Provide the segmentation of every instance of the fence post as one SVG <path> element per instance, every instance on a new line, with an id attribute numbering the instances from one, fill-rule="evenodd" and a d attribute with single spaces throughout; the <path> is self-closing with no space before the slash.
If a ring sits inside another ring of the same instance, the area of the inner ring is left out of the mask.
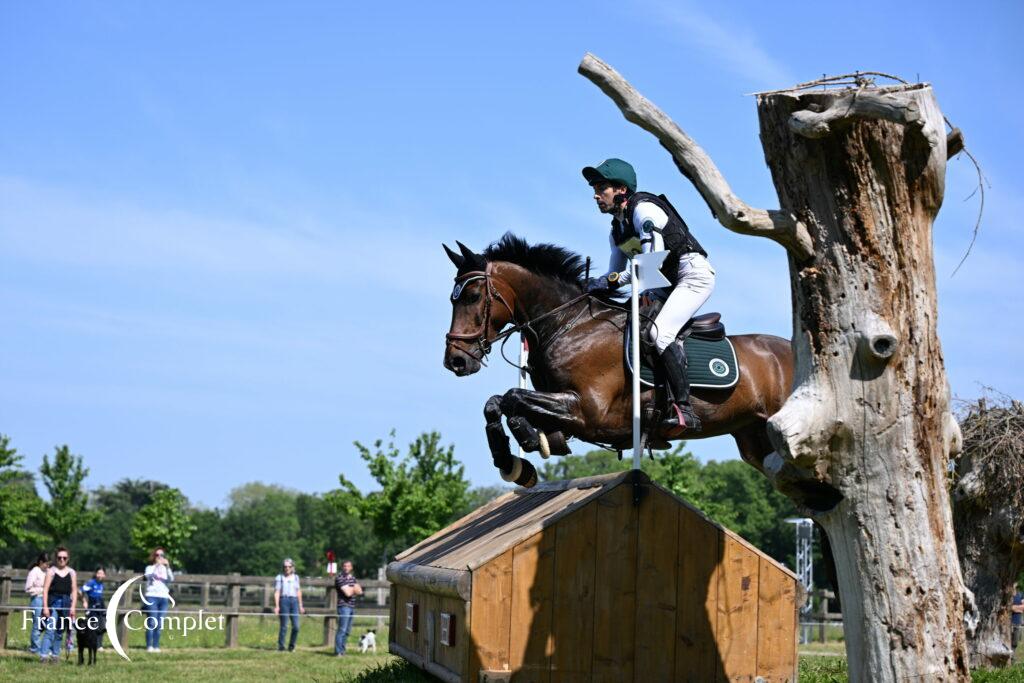
<path id="1" fill-rule="evenodd" d="M 210 589 L 210 581 L 204 581 L 201 585 L 200 606 L 203 611 L 207 610 L 209 605 Z"/>
<path id="2" fill-rule="evenodd" d="M 237 572 L 232 572 L 229 576 L 228 587 L 229 591 L 228 610 L 226 633 L 226 647 L 230 648 L 234 648 L 238 646 L 238 611 L 240 607 L 241 585 L 237 580 L 241 573 Z"/>
<path id="3" fill-rule="evenodd" d="M 0 647 L 6 649 L 9 629 L 9 621 L 11 612 L 9 606 L 11 598 L 12 570 L 12 565 L 6 564 L 0 572 Z"/>
<path id="4" fill-rule="evenodd" d="M 324 616 L 323 635 L 324 639 L 323 646 L 333 646 L 337 628 L 337 591 L 331 586 L 327 586 L 327 591 L 326 608 L 328 613 Z"/>
<path id="5" fill-rule="evenodd" d="M 132 600 L 132 595 L 134 591 L 128 590 L 123 595 L 121 605 L 123 611 L 123 615 L 120 620 L 116 623 L 116 629 L 119 641 L 125 649 L 128 647 L 128 631 L 127 624 L 128 612 L 130 611 Z"/>

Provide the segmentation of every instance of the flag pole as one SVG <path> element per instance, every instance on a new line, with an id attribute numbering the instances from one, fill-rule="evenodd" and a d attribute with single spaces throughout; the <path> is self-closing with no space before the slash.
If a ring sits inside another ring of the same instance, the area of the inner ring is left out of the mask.
<path id="1" fill-rule="evenodd" d="M 631 342 L 632 384 L 632 403 L 633 457 L 632 469 L 637 470 L 641 469 L 641 433 L 640 376 L 641 371 L 640 358 L 640 349 L 639 278 L 639 269 L 637 259 L 633 258 L 630 262 L 631 278 Z"/>

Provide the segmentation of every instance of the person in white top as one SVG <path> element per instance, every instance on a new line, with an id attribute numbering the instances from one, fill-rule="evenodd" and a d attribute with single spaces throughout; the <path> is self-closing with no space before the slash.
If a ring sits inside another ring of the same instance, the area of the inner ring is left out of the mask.
<path id="1" fill-rule="evenodd" d="M 50 565 L 48 554 L 44 552 L 39 554 L 36 561 L 29 571 L 23 588 L 30 598 L 29 606 L 33 613 L 33 619 L 30 637 L 29 652 L 34 654 L 39 652 L 40 631 L 43 602 L 43 592 L 47 571 Z"/>
<path id="2" fill-rule="evenodd" d="M 292 629 L 288 647 L 288 651 L 294 651 L 299 631 L 299 615 L 305 612 L 302 600 L 302 594 L 298 576 L 295 572 L 293 559 L 285 558 L 283 562 L 283 573 L 276 575 L 274 598 L 275 602 L 274 613 L 278 615 L 280 622 L 278 640 L 278 650 L 282 652 L 285 648 L 285 637 L 287 630 L 288 622 L 291 621 Z"/>
<path id="3" fill-rule="evenodd" d="M 682 344 L 674 343 L 681 329 L 707 300 L 714 289 L 715 273 L 704 250 L 690 232 L 686 223 L 664 195 L 657 196 L 647 192 L 638 192 L 635 172 L 632 166 L 623 160 L 611 158 L 596 167 L 585 167 L 581 173 L 593 189 L 593 196 L 600 211 L 613 217 L 610 238 L 611 255 L 608 273 L 588 281 L 587 290 L 591 292 L 610 291 L 630 282 L 632 276 L 627 268 L 627 259 L 642 253 L 669 251 L 661 271 L 672 284 L 672 288 L 651 329 L 651 337 L 661 358 L 680 424 L 693 431 L 700 431 L 700 423 L 690 404 L 685 352 Z"/>
<path id="4" fill-rule="evenodd" d="M 165 551 L 161 546 L 153 550 L 150 556 L 150 563 L 145 570 L 145 578 L 146 582 L 144 594 L 145 611 L 147 615 L 145 620 L 147 652 L 160 652 L 160 639 L 163 620 L 167 610 L 170 597 L 169 584 L 175 579 Z"/>

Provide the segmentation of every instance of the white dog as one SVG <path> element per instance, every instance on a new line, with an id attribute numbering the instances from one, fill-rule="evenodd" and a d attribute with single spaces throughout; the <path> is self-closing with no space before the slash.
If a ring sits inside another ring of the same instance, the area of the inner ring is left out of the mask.
<path id="1" fill-rule="evenodd" d="M 377 651 L 376 642 L 375 629 L 370 629 L 359 638 L 359 648 L 361 653 L 365 653 L 371 649 L 375 654 Z"/>

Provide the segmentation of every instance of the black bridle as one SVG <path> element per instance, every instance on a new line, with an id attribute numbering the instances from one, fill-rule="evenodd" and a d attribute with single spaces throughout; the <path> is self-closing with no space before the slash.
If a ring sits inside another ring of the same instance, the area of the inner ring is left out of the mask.
<path id="1" fill-rule="evenodd" d="M 453 301 L 458 299 L 469 282 L 480 279 L 484 279 L 484 317 L 482 327 L 476 331 L 468 333 L 446 333 L 447 343 L 464 352 L 474 356 L 469 347 L 458 346 L 459 342 L 474 344 L 480 351 L 480 356 L 476 359 L 482 362 L 490 352 L 495 342 L 503 342 L 517 332 L 528 330 L 536 337 L 538 333 L 531 327 L 536 323 L 553 315 L 558 312 L 590 297 L 591 293 L 585 292 L 562 304 L 538 316 L 523 323 L 517 323 L 513 306 L 509 304 L 494 283 L 498 282 L 514 294 L 514 289 L 491 273 L 491 264 L 488 263 L 485 270 L 468 272 L 456 278 L 452 297 Z M 492 338 L 488 338 L 491 320 L 491 314 L 494 300 L 499 301 L 509 311 L 510 319 L 515 325 L 497 334 Z"/>

